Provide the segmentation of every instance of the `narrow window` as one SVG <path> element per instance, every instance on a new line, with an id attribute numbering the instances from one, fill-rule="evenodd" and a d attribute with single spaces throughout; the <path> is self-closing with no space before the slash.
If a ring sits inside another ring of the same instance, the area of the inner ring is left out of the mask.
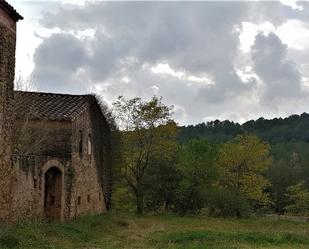
<path id="1" fill-rule="evenodd" d="M 37 179 L 34 179 L 33 185 L 34 183 L 34 188 L 37 188 Z"/>
<path id="2" fill-rule="evenodd" d="M 91 134 L 88 134 L 88 155 L 91 155 L 92 153 L 92 139 Z"/>
<path id="3" fill-rule="evenodd" d="M 99 200 L 101 200 L 101 193 L 99 193 Z"/>
<path id="4" fill-rule="evenodd" d="M 79 132 L 79 154 L 81 158 L 83 154 L 83 134 L 81 130 Z"/>
<path id="5" fill-rule="evenodd" d="M 87 195 L 87 201 L 89 204 L 90 200 L 90 195 Z"/>
<path id="6" fill-rule="evenodd" d="M 81 205 L 81 196 L 78 196 L 78 205 Z"/>

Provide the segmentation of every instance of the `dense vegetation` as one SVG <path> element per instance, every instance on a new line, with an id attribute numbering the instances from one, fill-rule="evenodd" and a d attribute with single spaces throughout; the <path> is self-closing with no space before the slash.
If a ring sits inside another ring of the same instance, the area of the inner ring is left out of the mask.
<path id="1" fill-rule="evenodd" d="M 296 248 L 300 249 L 309 247 L 309 225 L 306 223 L 299 223 L 287 221 L 280 221 L 265 219 L 232 219 L 228 218 L 224 219 L 204 217 L 183 217 L 172 215 L 143 216 L 139 217 L 130 214 L 110 213 L 109 214 L 83 217 L 65 224 L 57 223 L 53 223 L 21 224 L 11 228 L 3 230 L 0 229 L 0 249 L 100 249 L 135 249 L 139 248 L 148 249 L 157 249 L 161 248 L 176 249 L 196 249 L 200 248 L 207 249 L 247 249 L 251 248 L 276 249 L 287 249 Z"/>
<path id="2" fill-rule="evenodd" d="M 287 192 L 289 186 L 293 186 L 298 184 L 302 185 L 305 192 L 309 187 L 309 114 L 304 113 L 300 115 L 293 115 L 287 118 L 276 118 L 269 120 L 262 118 L 255 121 L 251 120 L 241 125 L 227 120 L 222 122 L 218 120 L 206 123 L 198 124 L 194 126 L 181 127 L 179 140 L 182 144 L 193 138 L 203 138 L 214 144 L 223 144 L 239 134 L 245 134 L 247 133 L 254 134 L 270 145 L 270 153 L 273 158 L 273 163 L 266 173 L 267 178 L 271 181 L 271 185 L 268 190 L 271 195 L 273 201 L 272 206 L 273 210 L 281 214 L 285 212 L 285 207 L 293 204 L 294 199 L 291 204 L 291 198 Z M 309 203 L 309 199 L 304 193 L 302 202 Z M 308 212 L 308 204 L 302 204 L 307 206 L 305 213 Z"/>
<path id="3" fill-rule="evenodd" d="M 122 131 L 117 133 L 118 143 L 115 152 L 117 159 L 115 166 L 114 207 L 118 209 L 136 209 L 139 214 L 145 211 L 170 211 L 183 214 L 190 213 L 204 213 L 215 216 L 232 216 L 243 217 L 255 213 L 287 213 L 305 216 L 309 214 L 309 147 L 309 115 L 305 113 L 299 116 L 295 115 L 285 119 L 266 120 L 262 118 L 255 121 L 249 121 L 241 125 L 228 121 L 216 121 L 178 128 L 178 133 L 175 124 L 171 119 L 171 109 L 163 104 L 160 99 L 155 97 L 146 103 L 139 98 L 128 100 L 121 97 L 114 105 L 116 117 L 122 126 Z"/>

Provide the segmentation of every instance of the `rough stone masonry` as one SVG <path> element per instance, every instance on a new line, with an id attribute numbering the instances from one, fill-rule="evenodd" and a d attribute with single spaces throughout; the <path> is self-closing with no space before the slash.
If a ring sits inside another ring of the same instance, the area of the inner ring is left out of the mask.
<path id="1" fill-rule="evenodd" d="M 76 95 L 33 92 L 19 92 L 13 90 L 14 82 L 16 34 L 16 22 L 23 18 L 4 0 L 0 0 L 0 223 L 13 223 L 23 220 L 67 220 L 84 214 L 99 213 L 103 212 L 110 206 L 111 194 L 110 136 L 110 128 L 98 101 L 94 95 Z"/>
<path id="2" fill-rule="evenodd" d="M 13 92 L 15 64 L 16 29 L 16 22 L 22 18 L 8 3 L 3 0 L 0 0 L 0 221 L 3 222 L 7 221 L 9 217 L 9 207 L 11 199 L 11 186 L 13 178 L 10 160 L 12 151 L 11 135 L 12 129 L 12 116 Z"/>

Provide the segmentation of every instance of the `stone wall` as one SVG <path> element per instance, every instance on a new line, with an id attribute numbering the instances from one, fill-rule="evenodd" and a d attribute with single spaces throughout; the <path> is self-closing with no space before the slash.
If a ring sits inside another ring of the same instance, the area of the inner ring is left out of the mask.
<path id="1" fill-rule="evenodd" d="M 12 195 L 10 190 L 13 183 L 12 181 L 13 177 L 10 159 L 11 153 L 11 141 L 12 119 L 13 88 L 15 65 L 16 28 L 15 22 L 12 21 L 10 17 L 6 15 L 5 11 L 0 10 L 0 192 L 0 222 L 8 219 L 10 202 Z"/>
<path id="2" fill-rule="evenodd" d="M 14 123 L 13 146 L 14 150 L 13 161 L 13 168 L 15 173 L 15 177 L 13 187 L 13 201 L 11 208 L 13 214 L 11 221 L 50 219 L 54 218 L 64 220 L 68 219 L 70 197 L 72 185 L 70 184 L 72 176 L 71 158 L 72 140 L 72 123 L 68 121 L 38 120 L 32 120 L 26 117 L 25 118 L 15 117 Z M 55 192 L 60 193 L 62 197 L 62 203 L 55 203 L 55 210 L 60 209 L 56 207 L 61 205 L 60 216 L 54 214 L 52 206 L 47 210 L 44 203 L 46 199 L 50 200 L 54 196 L 46 196 L 45 182 L 49 167 L 53 167 L 60 171 L 63 182 L 55 188 Z"/>
<path id="3" fill-rule="evenodd" d="M 72 148 L 72 125 L 70 121 L 63 121 L 41 120 L 30 120 L 26 117 L 22 118 L 16 117 L 14 121 L 15 130 L 13 136 L 13 148 L 15 154 L 23 154 L 43 156 L 66 157 L 70 157 Z"/>
<path id="4" fill-rule="evenodd" d="M 80 115 L 73 124 L 73 138 L 72 159 L 72 163 L 74 170 L 74 177 L 71 202 L 71 211 L 70 218 L 88 213 L 99 213 L 105 211 L 106 209 L 104 198 L 103 183 L 103 169 L 104 165 L 103 154 L 103 134 L 107 131 L 104 131 L 104 127 L 98 127 L 94 124 L 100 122 L 101 115 L 96 116 L 94 110 L 90 108 Z M 95 119 L 90 118 L 95 115 Z"/>
<path id="5" fill-rule="evenodd" d="M 107 209 L 111 208 L 112 179 L 111 160 L 111 135 L 109 126 L 104 116 L 102 116 L 102 112 L 101 108 L 96 104 L 98 103 L 93 103 L 90 109 L 90 118 L 92 133 L 94 148 L 93 155 L 95 163 L 100 176 L 100 181 L 103 187 L 105 204 Z"/>
<path id="6" fill-rule="evenodd" d="M 61 211 L 62 213 L 60 219 L 65 220 L 68 215 L 68 204 L 66 194 L 72 190 L 67 188 L 67 182 L 69 181 L 70 159 L 68 158 L 56 158 L 52 157 L 36 156 L 14 155 L 12 159 L 15 172 L 15 176 L 14 183 L 15 181 L 14 193 L 11 206 L 11 210 L 14 215 L 11 218 L 11 222 L 41 220 L 46 218 L 44 206 L 45 194 L 45 178 L 47 170 L 54 167 L 61 171 L 63 178 L 62 177 L 63 184 L 61 184 L 62 189 L 61 192 L 62 196 Z"/>
<path id="7" fill-rule="evenodd" d="M 26 125 L 27 129 L 32 130 L 30 137 L 33 142 L 26 142 L 25 145 L 29 144 L 30 149 L 35 140 L 38 146 L 34 146 L 34 150 L 27 151 L 28 155 L 13 155 L 13 167 L 15 171 L 13 204 L 11 206 L 14 221 L 43 219 L 47 216 L 56 216 L 59 210 L 55 208 L 53 213 L 53 207 L 44 208 L 44 201 L 48 198 L 54 198 L 55 202 L 59 202 L 57 195 L 61 187 L 62 204 L 61 205 L 61 220 L 67 220 L 85 214 L 89 214 L 100 213 L 106 210 L 105 197 L 108 191 L 103 188 L 110 185 L 105 182 L 110 178 L 106 174 L 110 168 L 109 161 L 108 147 L 110 142 L 108 126 L 98 108 L 93 108 L 90 107 L 82 113 L 72 122 L 67 121 L 29 120 Z M 46 178 L 48 167 L 56 167 L 61 173 L 63 181 L 58 187 L 52 188 L 57 189 L 56 194 L 46 194 Z M 17 120 L 17 127 L 22 127 L 25 121 Z M 20 128 L 13 134 L 19 134 Z M 16 138 L 12 140 L 16 143 Z"/>

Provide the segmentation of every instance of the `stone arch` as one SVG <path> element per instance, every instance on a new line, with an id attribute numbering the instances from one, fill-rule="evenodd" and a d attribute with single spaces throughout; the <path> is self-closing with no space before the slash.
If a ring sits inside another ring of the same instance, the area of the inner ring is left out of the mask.
<path id="1" fill-rule="evenodd" d="M 64 202 L 65 198 L 64 197 L 65 193 L 64 188 L 65 190 L 64 177 L 64 168 L 62 164 L 57 160 L 53 159 L 48 161 L 43 167 L 43 192 L 44 214 L 44 218 L 48 220 L 64 220 Z"/>
<path id="2" fill-rule="evenodd" d="M 58 168 L 63 174 L 64 172 L 64 168 L 62 164 L 57 160 L 56 159 L 52 159 L 48 161 L 47 161 L 43 167 L 42 170 L 44 175 L 51 167 L 55 167 Z"/>

